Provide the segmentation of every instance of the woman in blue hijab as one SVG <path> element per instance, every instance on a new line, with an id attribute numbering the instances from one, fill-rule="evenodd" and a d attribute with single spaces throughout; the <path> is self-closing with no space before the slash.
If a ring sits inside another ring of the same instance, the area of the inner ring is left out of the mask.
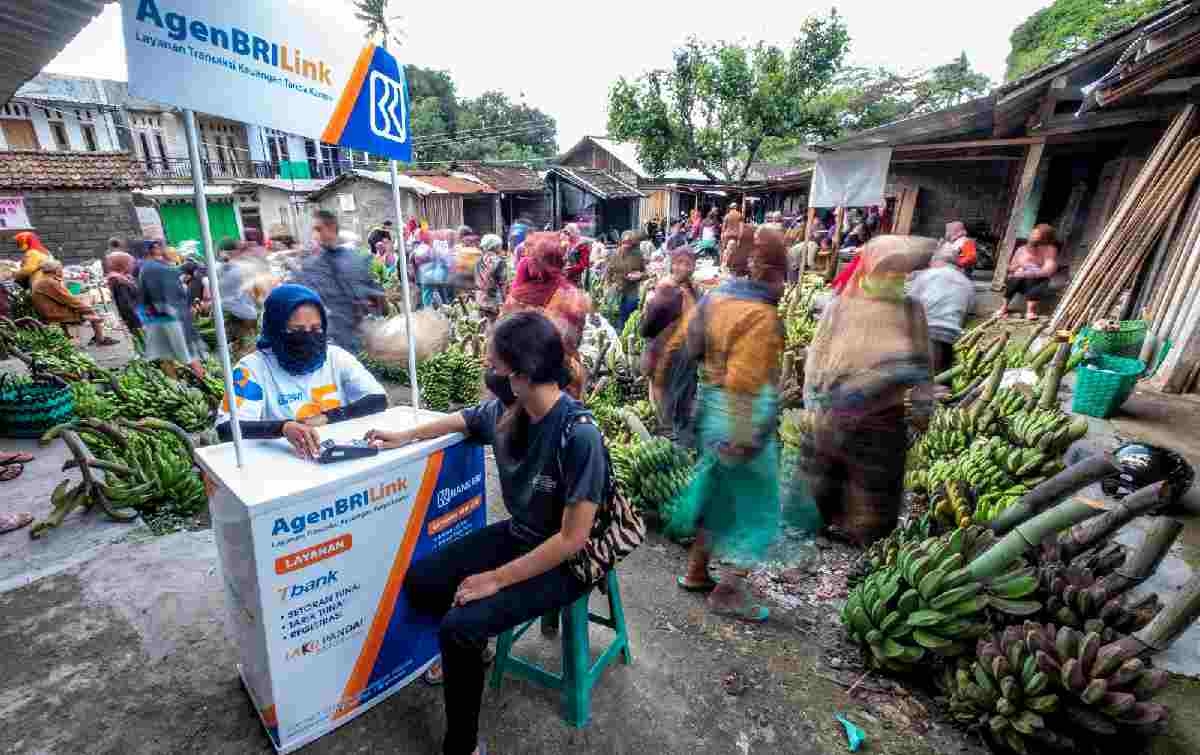
<path id="1" fill-rule="evenodd" d="M 286 284 L 275 289 L 265 300 L 261 334 L 256 350 L 239 361 L 233 371 L 234 401 L 243 437 L 253 439 L 286 438 L 300 457 L 312 459 L 319 455 L 320 438 L 317 429 L 323 425 L 380 412 L 388 407 L 384 389 L 353 355 L 328 341 L 326 310 L 318 294 L 304 285 Z M 227 395 L 218 418 L 217 431 L 222 440 L 231 440 L 230 399 Z"/>

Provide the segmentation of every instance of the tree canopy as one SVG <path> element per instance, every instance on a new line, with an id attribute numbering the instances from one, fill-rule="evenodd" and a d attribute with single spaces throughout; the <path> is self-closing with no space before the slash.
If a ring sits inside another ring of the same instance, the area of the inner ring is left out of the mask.
<path id="1" fill-rule="evenodd" d="M 786 138 L 822 138 L 834 135 L 839 127 L 827 109 L 816 106 L 841 67 L 850 40 L 844 23 L 835 10 L 825 17 L 811 17 L 802 24 L 799 35 L 787 49 L 761 43 L 750 47 L 728 42 L 707 43 L 693 38 L 675 52 L 673 68 L 648 72 L 633 80 L 619 78 L 609 93 L 609 135 L 637 143 L 639 160 L 652 172 L 660 174 L 671 168 L 694 168 L 714 180 L 743 181 L 768 140 Z"/>
<path id="2" fill-rule="evenodd" d="M 1107 36 L 1133 24 L 1143 17 L 1164 8 L 1171 0 L 1055 0 L 1050 6 L 1036 12 L 1015 29 L 1010 38 L 1011 49 L 1007 61 L 1006 80 L 1010 81 L 1045 65 L 1061 61 L 1074 53 Z"/>

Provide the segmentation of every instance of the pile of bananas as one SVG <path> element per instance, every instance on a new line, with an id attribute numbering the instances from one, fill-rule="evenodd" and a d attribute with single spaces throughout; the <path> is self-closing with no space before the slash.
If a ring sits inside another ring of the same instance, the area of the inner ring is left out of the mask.
<path id="1" fill-rule="evenodd" d="M 91 377 L 102 377 L 108 374 L 87 352 L 76 348 L 68 342 L 68 348 L 58 348 L 36 349 L 29 352 L 31 371 L 54 375 L 68 381 L 85 380 Z"/>
<path id="2" fill-rule="evenodd" d="M 1021 412 L 1027 408 L 1031 399 L 1029 395 L 1015 388 L 999 388 L 996 392 L 989 405 L 998 417 L 1007 419 Z"/>
<path id="3" fill-rule="evenodd" d="M 483 377 L 483 369 L 480 361 L 456 346 L 452 346 L 431 356 L 419 363 L 417 373 L 422 403 L 428 409 L 444 412 L 455 406 L 471 405 L 478 401 Z"/>
<path id="4" fill-rule="evenodd" d="M 211 315 L 195 315 L 193 318 L 193 326 L 196 332 L 206 344 L 211 352 L 216 353 L 218 350 L 218 343 L 215 320 Z"/>
<path id="5" fill-rule="evenodd" d="M 407 367 L 389 362 L 375 360 L 364 350 L 358 354 L 357 358 L 364 367 L 379 380 L 397 383 L 403 385 L 409 385 L 409 379 Z"/>
<path id="6" fill-rule="evenodd" d="M 1045 615 L 1060 625 L 1099 634 L 1104 642 L 1111 642 L 1133 633 L 1149 624 L 1162 608 L 1157 594 L 1152 592 L 1127 602 L 1124 590 L 1099 577 L 1090 569 L 1075 563 L 1065 566 L 1043 566 L 1040 572 L 1040 581 L 1045 599 Z"/>
<path id="7" fill-rule="evenodd" d="M 116 403 L 112 401 L 108 394 L 101 393 L 93 383 L 84 381 L 75 381 L 70 384 L 74 403 L 75 415 L 82 419 L 94 419 L 104 421 L 110 420 L 117 415 L 118 409 Z"/>
<path id="8" fill-rule="evenodd" d="M 1082 732 L 1093 735 L 1111 736 L 1126 728 L 1145 731 L 1166 721 L 1168 712 L 1165 706 L 1148 701 L 1165 686 L 1168 680 L 1167 671 L 1147 668 L 1140 658 L 1135 645 L 1119 642 L 1104 644 L 1100 634 L 1093 632 L 1083 633 L 1071 627 L 1026 622 L 1023 627 L 1027 651 L 1035 655 L 1038 669 L 1049 676 L 1059 690 L 1062 715 Z"/>
<path id="9" fill-rule="evenodd" d="M 617 484 L 632 505 L 642 511 L 657 512 L 664 521 L 669 521 L 675 500 L 688 484 L 691 478 L 693 459 L 688 451 L 665 438 L 657 437 L 629 445 L 616 445 L 610 450 Z"/>
<path id="10" fill-rule="evenodd" d="M 943 681 L 948 692 L 950 712 L 955 719 L 963 723 L 979 724 L 998 745 L 1023 754 L 1043 746 L 1062 749 L 1072 743 L 1049 727 L 1045 716 L 1057 710 L 1060 702 L 1050 675 L 1040 669 L 1034 653 L 1027 648 L 1022 626 L 1009 626 L 1000 635 L 979 641 L 976 660 L 971 664 L 961 663 L 956 670 L 946 672 Z"/>
<path id="11" fill-rule="evenodd" d="M 148 419 L 136 423 L 121 419 L 115 424 L 94 420 L 84 420 L 52 429 L 41 438 L 45 445 L 61 436 L 74 458 L 63 469 L 79 468 L 82 480 L 73 486 L 70 480 L 62 481 L 51 496 L 52 510 L 48 517 L 34 525 L 31 535 L 36 538 L 60 524 L 68 513 L 77 508 L 90 509 L 97 506 L 116 521 L 133 521 L 140 515 L 147 517 L 155 531 L 174 528 L 176 523 L 201 511 L 207 501 L 203 482 L 193 468 L 191 447 L 185 432 L 177 426 L 160 420 Z"/>
<path id="12" fill-rule="evenodd" d="M 201 390 L 172 379 L 149 363 L 139 360 L 130 362 L 117 378 L 117 398 L 116 403 L 120 416 L 129 419 L 157 418 L 169 421 L 189 432 L 201 432 L 211 425 L 211 409 L 209 400 Z"/>
<path id="13" fill-rule="evenodd" d="M 147 420 L 138 424 L 136 430 L 127 434 L 127 446 L 122 450 L 105 435 L 83 435 L 99 459 L 128 467 L 132 474 L 124 475 L 110 473 L 106 475 L 105 492 L 109 499 L 117 505 L 132 508 L 143 514 L 153 513 L 186 516 L 199 512 L 205 504 L 206 496 L 201 478 L 193 468 L 191 451 L 166 424 L 156 420 Z"/>
<path id="14" fill-rule="evenodd" d="M 853 587 L 875 571 L 894 565 L 902 549 L 910 544 L 922 541 L 931 536 L 929 519 L 925 517 L 910 517 L 908 521 L 895 529 L 885 537 L 876 541 L 867 548 L 848 575 L 848 584 Z"/>
<path id="15" fill-rule="evenodd" d="M 1087 435 L 1088 425 L 1086 417 L 1079 416 L 1072 419 L 1071 415 L 1058 410 L 1048 410 L 1036 409 L 1022 411 L 1010 416 L 1005 423 L 1007 436 L 1012 443 L 1027 448 L 1035 448 L 1046 453 L 1059 454 L 1076 441 Z"/>
<path id="16" fill-rule="evenodd" d="M 985 610 L 989 607 L 1010 615 L 1030 615 L 1042 607 L 1037 601 L 1021 600 L 1036 591 L 1037 580 L 1032 567 L 1015 566 L 991 580 L 975 579 L 966 565 L 995 540 L 990 530 L 975 526 L 957 529 L 946 535 L 901 547 L 893 565 L 873 572 L 849 594 L 841 618 L 851 637 L 869 649 L 869 660 L 876 666 L 893 671 L 909 671 L 930 652 L 949 658 L 969 651 L 971 642 L 990 632 Z"/>
<path id="17" fill-rule="evenodd" d="M 917 442 L 910 450 L 910 468 L 931 464 L 940 459 L 957 457 L 966 451 L 976 433 L 972 418 L 968 412 L 958 409 L 943 409 L 936 411 L 930 419 L 928 427 Z"/>

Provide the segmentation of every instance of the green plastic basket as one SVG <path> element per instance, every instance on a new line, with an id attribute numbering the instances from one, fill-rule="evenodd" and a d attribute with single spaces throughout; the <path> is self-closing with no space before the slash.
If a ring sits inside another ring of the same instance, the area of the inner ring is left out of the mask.
<path id="1" fill-rule="evenodd" d="M 37 377 L 31 382 L 21 381 L 6 374 L 0 377 L 0 437 L 19 438 L 36 438 L 55 426 L 72 420 L 74 416 L 73 393 L 64 382 L 54 377 Z"/>
<path id="2" fill-rule="evenodd" d="M 1095 359 L 1079 366 L 1072 405 L 1073 412 L 1101 418 L 1108 418 L 1126 401 L 1146 367 L 1140 360 L 1108 355 L 1101 355 Z"/>
<path id="3" fill-rule="evenodd" d="M 1137 358 L 1140 354 L 1148 326 L 1145 320 L 1120 321 L 1118 331 L 1099 331 L 1087 326 L 1081 332 L 1081 338 L 1087 338 L 1091 349 L 1097 353 L 1132 358 Z"/>

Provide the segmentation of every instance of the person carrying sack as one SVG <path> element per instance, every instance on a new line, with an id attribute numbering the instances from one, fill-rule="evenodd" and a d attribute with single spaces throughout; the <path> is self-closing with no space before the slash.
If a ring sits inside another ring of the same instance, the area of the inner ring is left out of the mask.
<path id="1" fill-rule="evenodd" d="M 485 381 L 495 399 L 407 431 L 370 431 L 366 440 L 383 449 L 462 432 L 468 441 L 495 446 L 503 500 L 512 517 L 462 537 L 412 565 L 403 589 L 413 609 L 437 618 L 447 720 L 442 752 L 453 755 L 483 752 L 477 727 L 484 685 L 485 651 L 489 638 L 537 617 L 564 608 L 584 596 L 645 534 L 640 518 L 614 492 L 611 467 L 600 431 L 581 404 L 561 390 L 571 378 L 560 332 L 546 316 L 536 311 L 523 311 L 501 318 L 492 334 Z"/>

